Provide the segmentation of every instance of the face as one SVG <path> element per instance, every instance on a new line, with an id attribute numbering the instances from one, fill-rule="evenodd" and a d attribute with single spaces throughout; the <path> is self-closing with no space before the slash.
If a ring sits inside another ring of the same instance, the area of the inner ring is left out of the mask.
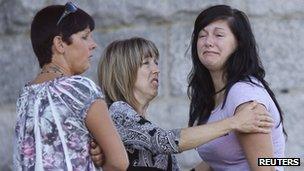
<path id="1" fill-rule="evenodd" d="M 237 46 L 237 42 L 235 37 L 233 33 L 231 31 L 226 20 L 219 20 L 214 22 L 213 22 L 208 25 L 199 32 L 197 44 L 197 50 L 199 58 L 202 64 L 210 71 L 222 71 L 225 63 L 233 52 L 234 52 Z"/>
<path id="2" fill-rule="evenodd" d="M 84 30 L 76 33 L 72 35 L 71 36 L 72 43 L 70 45 L 64 44 L 65 48 L 64 54 L 65 58 L 70 70 L 71 70 L 72 74 L 80 74 L 84 72 L 89 68 L 90 64 L 89 62 L 92 55 L 93 50 L 96 48 L 96 44 L 93 39 L 91 30 L 88 27 Z"/>
<path id="3" fill-rule="evenodd" d="M 137 72 L 137 77 L 135 82 L 134 91 L 134 96 L 140 103 L 143 99 L 146 103 L 150 101 L 157 95 L 158 91 L 159 81 L 158 77 L 160 72 L 158 66 L 158 60 L 154 57 L 150 57 L 143 59 L 142 64 L 139 68 Z"/>

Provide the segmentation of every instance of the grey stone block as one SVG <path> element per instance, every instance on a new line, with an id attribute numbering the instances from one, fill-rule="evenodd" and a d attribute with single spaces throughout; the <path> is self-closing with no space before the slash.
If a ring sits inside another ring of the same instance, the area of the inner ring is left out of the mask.
<path id="1" fill-rule="evenodd" d="M 169 0 L 165 1 L 161 0 L 149 0 L 144 2 L 140 0 L 136 0 L 126 1 L 122 0 L 114 1 L 102 0 L 97 1 L 77 1 L 80 7 L 84 7 L 95 19 L 101 21 L 95 23 L 100 27 L 104 27 L 108 28 L 113 26 L 141 24 L 158 23 L 163 23 L 170 22 L 191 17 L 206 7 L 212 4 L 216 4 L 223 3 L 223 0 L 211 0 L 205 1 L 195 0 L 190 3 L 185 0 Z"/>
<path id="2" fill-rule="evenodd" d="M 13 170 L 12 163 L 13 155 L 12 157 L 13 151 L 13 135 L 15 123 L 16 115 L 16 111 L 15 106 L 14 104 L 10 104 L 5 106 L 0 106 L 0 115 L 2 119 L 0 119 L 0 142 L 1 146 L 0 151 L 0 170 L 7 171 Z"/>
<path id="3" fill-rule="evenodd" d="M 265 18 L 263 19 L 257 18 L 257 19 L 251 19 L 253 28 L 260 52 L 260 56 L 263 62 L 266 72 L 266 78 L 274 89 L 289 89 L 293 87 L 302 87 L 304 80 L 304 73 L 302 56 L 304 45 L 300 42 L 304 40 L 304 31 L 302 27 L 304 20 L 297 20 L 299 19 L 291 20 L 281 20 Z"/>
<path id="4" fill-rule="evenodd" d="M 187 77 L 189 73 L 192 66 L 191 57 L 191 51 L 190 44 L 193 28 L 192 24 L 178 24 L 180 23 L 172 25 L 172 26 L 170 30 L 170 50 L 169 48 L 170 55 L 169 70 L 170 78 L 169 76 L 170 84 L 170 94 L 174 96 L 186 95 L 187 88 L 188 84 L 187 81 Z"/>
<path id="5" fill-rule="evenodd" d="M 247 12 L 247 5 L 248 1 L 240 0 L 225 0 L 224 3 L 225 4 L 231 6 L 231 7 L 245 12 L 246 14 Z"/>
<path id="6" fill-rule="evenodd" d="M 32 47 L 29 39 L 29 35 L 18 35 L 16 36 L 1 36 L 0 43 L 0 51 L 1 55 L 0 62 L 0 66 L 2 73 L 0 80 L 0 84 L 3 85 L 0 92 L 0 104 L 15 103 L 17 97 L 21 88 L 37 74 L 38 68 L 38 63 L 32 50 Z"/>
<path id="7" fill-rule="evenodd" d="M 304 139 L 303 128 L 302 124 L 304 121 L 303 113 L 304 115 L 304 113 L 302 109 L 304 105 L 304 88 L 300 88 L 302 89 L 296 89 L 292 90 L 288 93 L 275 93 L 277 94 L 277 98 L 279 102 L 284 113 L 284 126 L 286 130 L 288 135 L 288 139 L 286 145 L 286 156 L 289 157 L 299 157 L 303 159 L 304 157 Z"/>
<path id="8" fill-rule="evenodd" d="M 12 0 L 10 1 L 5 1 L 2 5 L 3 11 L 5 14 L 5 20 L 6 30 L 5 32 L 9 34 L 22 33 L 27 32 L 30 27 L 30 25 L 29 24 L 32 19 L 32 17 L 33 11 L 25 9 L 21 1 L 16 0 Z"/>
<path id="9" fill-rule="evenodd" d="M 303 18 L 304 10 L 303 12 L 304 4 L 302 0 L 295 0 L 291 1 L 285 0 L 266 0 L 268 1 L 262 0 L 257 0 L 253 1 L 247 0 L 249 1 L 246 1 L 248 12 L 247 14 L 259 17 L 265 17 L 265 16 L 273 18 L 279 17 L 280 18 Z"/>
<path id="10" fill-rule="evenodd" d="M 149 115 L 148 117 L 153 121 L 163 128 L 170 129 L 187 127 L 188 119 L 188 115 L 189 109 L 188 111 L 189 106 L 189 102 L 187 98 L 186 97 L 174 98 L 159 97 L 153 102 L 151 104 L 148 110 Z"/>

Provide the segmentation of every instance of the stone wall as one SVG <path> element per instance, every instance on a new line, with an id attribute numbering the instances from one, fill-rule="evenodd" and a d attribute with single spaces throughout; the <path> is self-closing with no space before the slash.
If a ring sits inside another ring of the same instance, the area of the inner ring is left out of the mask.
<path id="1" fill-rule="evenodd" d="M 215 0 L 101 0 L 79 0 L 75 2 L 83 9 L 91 14 L 96 21 L 96 28 L 94 34 L 95 39 L 99 46 L 96 50 L 91 69 L 85 75 L 96 81 L 96 68 L 101 52 L 107 44 L 116 39 L 128 38 L 132 36 L 142 36 L 155 42 L 160 51 L 161 86 L 159 95 L 151 105 L 149 111 L 149 118 L 165 128 L 185 127 L 188 116 L 189 101 L 186 95 L 187 84 L 186 79 L 191 65 L 189 55 L 186 51 L 189 45 L 194 20 L 201 10 L 211 5 L 218 4 L 228 4 L 245 12 L 249 16 L 259 47 L 260 54 L 266 70 L 266 79 L 275 93 L 285 113 L 285 126 L 289 136 L 286 148 L 286 157 L 301 157 L 303 166 L 304 154 L 304 117 L 302 108 L 304 104 L 304 57 L 304 42 L 304 0 L 298 0 Z M 15 118 L 15 101 L 21 87 L 36 75 L 39 69 L 32 50 L 29 35 L 30 24 L 35 12 L 44 6 L 56 3 L 63 4 L 60 0 L 0 0 L 0 65 L 1 71 L 0 82 L 1 86 L 0 97 L 0 170 L 11 170 L 12 160 L 12 135 Z M 177 155 L 183 170 L 188 169 L 200 161 L 198 156 L 193 150 Z M 292 167 L 285 170 L 303 170 L 303 167 Z"/>

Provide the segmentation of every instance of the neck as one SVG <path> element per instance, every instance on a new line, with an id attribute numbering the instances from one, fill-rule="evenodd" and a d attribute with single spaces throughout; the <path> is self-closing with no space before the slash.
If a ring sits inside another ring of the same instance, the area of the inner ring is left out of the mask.
<path id="1" fill-rule="evenodd" d="M 213 71 L 215 72 L 210 72 L 214 86 L 216 94 L 214 98 L 215 102 L 215 106 L 219 105 L 222 101 L 224 97 L 224 91 L 218 92 L 223 89 L 226 84 L 226 81 L 224 76 L 223 75 L 223 71 Z"/>
<path id="2" fill-rule="evenodd" d="M 139 96 L 136 92 L 135 94 L 135 99 L 136 99 L 138 103 L 136 109 L 136 110 L 141 116 L 145 117 L 147 109 L 149 105 L 149 102 L 152 100 L 149 100 L 143 96 Z"/>
<path id="3" fill-rule="evenodd" d="M 222 71 L 213 71 L 215 72 L 210 72 L 212 79 L 214 85 L 215 91 L 216 92 L 220 91 L 225 86 L 226 82 L 224 78 L 223 73 Z"/>
<path id="4" fill-rule="evenodd" d="M 69 68 L 70 67 L 67 67 L 66 63 L 65 63 L 61 61 L 57 61 L 56 58 L 53 58 L 52 62 L 43 66 L 41 71 L 41 75 L 43 73 L 51 73 L 56 74 L 62 76 L 68 76 L 73 75 Z"/>
<path id="5" fill-rule="evenodd" d="M 136 109 L 138 113 L 139 114 L 144 117 L 146 116 L 146 112 L 149 105 L 149 103 L 139 103 L 137 109 Z"/>

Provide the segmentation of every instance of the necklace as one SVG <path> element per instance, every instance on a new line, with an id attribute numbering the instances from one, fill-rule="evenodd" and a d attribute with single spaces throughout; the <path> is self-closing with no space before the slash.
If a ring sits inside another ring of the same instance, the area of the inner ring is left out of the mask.
<path id="1" fill-rule="evenodd" d="M 40 74 L 51 73 L 57 74 L 61 76 L 61 77 L 64 76 L 64 72 L 59 68 L 61 67 L 59 67 L 55 65 L 56 66 L 50 66 L 42 69 L 40 73 Z"/>

